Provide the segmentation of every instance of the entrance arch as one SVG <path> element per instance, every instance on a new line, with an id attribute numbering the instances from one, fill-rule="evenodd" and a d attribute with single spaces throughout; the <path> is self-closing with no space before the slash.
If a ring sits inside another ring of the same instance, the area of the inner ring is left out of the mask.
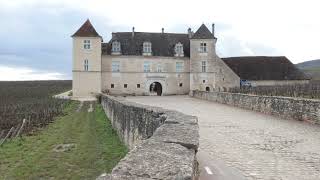
<path id="1" fill-rule="evenodd" d="M 162 94 L 162 87 L 161 83 L 157 82 L 154 82 L 150 84 L 149 90 L 151 94 L 155 94 L 159 96 L 163 95 Z"/>

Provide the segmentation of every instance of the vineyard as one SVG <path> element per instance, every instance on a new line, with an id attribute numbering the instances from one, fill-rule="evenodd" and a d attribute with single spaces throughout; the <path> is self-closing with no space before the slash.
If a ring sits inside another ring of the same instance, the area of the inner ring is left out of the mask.
<path id="1" fill-rule="evenodd" d="M 51 96 L 71 89 L 71 81 L 21 81 L 19 82 L 0 82 L 0 139 L 5 137 L 8 133 L 12 137 L 16 136 L 20 134 L 31 134 L 36 129 L 44 126 L 53 121 L 54 117 L 63 113 L 64 107 L 68 104 L 68 100 L 55 99 Z M 7 132 L 12 131 L 9 133 Z"/>
<path id="2" fill-rule="evenodd" d="M 320 81 L 314 81 L 310 83 L 305 85 L 293 85 L 273 86 L 267 86 L 249 87 L 233 88 L 229 89 L 229 92 L 236 93 L 240 93 L 257 95 L 274 96 L 299 97 L 297 98 L 299 98 L 320 99 Z"/>

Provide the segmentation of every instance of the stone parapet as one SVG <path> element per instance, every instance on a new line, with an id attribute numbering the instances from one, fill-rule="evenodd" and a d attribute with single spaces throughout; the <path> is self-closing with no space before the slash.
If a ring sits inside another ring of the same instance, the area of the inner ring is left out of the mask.
<path id="1" fill-rule="evenodd" d="M 175 111 L 166 110 L 161 108 L 148 106 L 126 101 L 125 98 L 103 95 L 101 99 L 101 103 L 106 114 L 110 120 L 114 129 L 116 130 L 121 140 L 126 144 L 130 151 L 116 166 L 111 173 L 102 175 L 98 179 L 124 180 L 141 179 L 178 179 L 189 180 L 198 179 L 198 163 L 196 159 L 196 155 L 199 145 L 199 130 L 197 117 L 188 115 Z"/>
<path id="2" fill-rule="evenodd" d="M 230 105 L 242 108 L 256 111 L 281 117 L 281 118 L 298 120 L 312 122 L 310 123 L 320 124 L 320 100 L 309 99 L 295 98 L 290 97 L 268 96 L 264 96 L 244 94 L 237 93 L 219 92 L 191 91 L 189 95 L 196 98 Z"/>

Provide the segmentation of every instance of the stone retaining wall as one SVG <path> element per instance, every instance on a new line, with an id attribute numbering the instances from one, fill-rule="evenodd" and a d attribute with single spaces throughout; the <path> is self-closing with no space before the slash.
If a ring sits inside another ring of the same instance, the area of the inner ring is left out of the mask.
<path id="1" fill-rule="evenodd" d="M 197 98 L 216 102 L 230 105 L 242 108 L 279 116 L 283 118 L 299 120 L 312 122 L 313 123 L 320 124 L 320 100 L 306 99 L 287 97 L 265 96 L 242 94 L 237 93 L 219 92 L 211 92 L 195 91 L 191 91 L 190 96 Z"/>
<path id="2" fill-rule="evenodd" d="M 166 110 L 161 108 L 146 106 L 124 100 L 124 98 L 102 95 L 101 102 L 106 114 L 112 123 L 113 127 L 117 131 L 120 138 L 128 147 L 130 151 L 118 164 L 113 170 L 111 174 L 102 175 L 98 179 L 126 180 L 137 179 L 181 179 L 185 180 L 198 179 L 198 164 L 196 159 L 196 155 L 199 145 L 199 134 L 197 118 L 193 116 L 186 115 L 179 112 Z"/>

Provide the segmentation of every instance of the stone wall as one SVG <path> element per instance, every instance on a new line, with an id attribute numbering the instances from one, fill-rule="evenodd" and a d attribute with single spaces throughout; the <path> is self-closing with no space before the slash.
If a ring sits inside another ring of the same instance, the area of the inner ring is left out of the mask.
<path id="1" fill-rule="evenodd" d="M 302 85 L 307 84 L 311 81 L 309 80 L 249 80 L 249 81 L 252 85 L 253 86 L 280 86 L 297 85 Z"/>
<path id="2" fill-rule="evenodd" d="M 110 174 L 101 175 L 98 179 L 126 180 L 137 179 L 181 179 L 185 180 L 198 179 L 198 164 L 196 158 L 196 154 L 198 150 L 199 142 L 199 133 L 197 119 L 196 117 L 183 114 L 179 112 L 167 110 L 160 108 L 142 105 L 127 101 L 120 97 L 115 97 L 103 95 L 101 101 L 103 107 L 114 128 L 123 142 L 127 145 L 130 151 L 118 164 Z"/>
<path id="3" fill-rule="evenodd" d="M 320 124 L 320 100 L 305 99 L 297 98 L 285 97 L 267 96 L 263 96 L 243 94 L 236 93 L 218 92 L 191 91 L 190 96 L 197 98 L 216 102 L 230 105 L 246 109 L 248 109 L 264 113 L 278 116 L 287 119 L 292 119 L 312 122 L 313 123 Z"/>

